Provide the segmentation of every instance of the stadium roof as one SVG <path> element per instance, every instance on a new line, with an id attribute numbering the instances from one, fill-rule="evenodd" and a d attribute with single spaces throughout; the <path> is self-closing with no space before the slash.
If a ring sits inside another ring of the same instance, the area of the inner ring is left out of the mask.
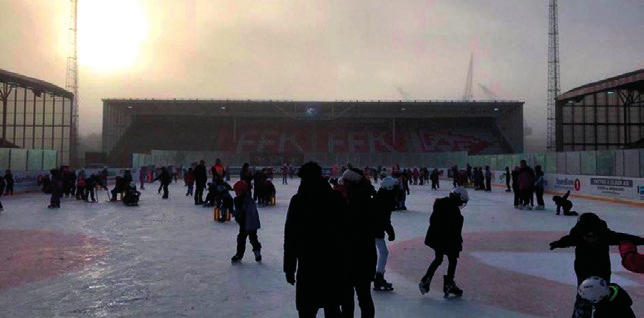
<path id="1" fill-rule="evenodd" d="M 588 84 L 575 88 L 556 97 L 556 100 L 561 101 L 571 99 L 590 94 L 604 91 L 623 90 L 640 91 L 638 92 L 644 91 L 644 69 L 640 69 L 635 71 L 634 71 Z"/>
<path id="2" fill-rule="evenodd" d="M 73 93 L 53 84 L 34 78 L 29 77 L 16 73 L 0 69 L 0 83 L 6 83 L 15 86 L 30 89 L 38 96 L 44 92 L 59 96 L 70 98 L 73 98 Z"/>
<path id="3" fill-rule="evenodd" d="M 226 100 L 184 99 L 103 99 L 104 106 L 126 109 L 134 115 L 187 115 L 210 116 L 234 116 L 329 120 L 341 118 L 419 118 L 456 117 L 497 117 L 506 112 L 521 109 L 524 103 L 519 101 L 370 101 L 295 101 L 273 100 Z"/>

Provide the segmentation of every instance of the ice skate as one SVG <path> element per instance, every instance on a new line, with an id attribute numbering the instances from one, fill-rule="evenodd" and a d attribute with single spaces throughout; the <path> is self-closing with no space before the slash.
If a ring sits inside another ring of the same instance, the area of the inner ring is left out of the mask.
<path id="1" fill-rule="evenodd" d="M 430 290 L 430 287 L 431 279 L 423 279 L 418 285 L 420 291 L 422 295 L 423 295 L 427 294 Z"/>
<path id="2" fill-rule="evenodd" d="M 459 298 L 462 296 L 463 292 L 455 283 L 453 279 L 447 276 L 444 276 L 444 284 L 443 288 L 444 298 L 449 298 L 451 293 L 455 296 L 453 297 Z"/>
<path id="3" fill-rule="evenodd" d="M 231 263 L 237 263 L 241 262 L 241 261 L 243 257 L 244 256 L 234 255 L 231 259 Z"/>
<path id="4" fill-rule="evenodd" d="M 373 290 L 376 291 L 392 291 L 393 287 L 391 283 L 387 282 L 384 278 L 384 274 L 380 273 L 376 273 L 374 281 L 374 285 Z"/>
<path id="5" fill-rule="evenodd" d="M 256 262 L 261 262 L 262 260 L 262 256 L 260 250 L 253 250 L 253 254 L 254 252 Z"/>

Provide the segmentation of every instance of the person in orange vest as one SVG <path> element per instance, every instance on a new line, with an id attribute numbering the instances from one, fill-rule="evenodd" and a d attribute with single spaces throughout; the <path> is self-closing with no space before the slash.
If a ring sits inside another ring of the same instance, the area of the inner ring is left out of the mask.
<path id="1" fill-rule="evenodd" d="M 211 168 L 210 170 L 212 177 L 213 183 L 215 182 L 216 176 L 217 175 L 221 176 L 223 178 L 227 177 L 226 176 L 226 171 L 222 163 L 221 162 L 220 158 L 216 158 L 215 163 Z"/>

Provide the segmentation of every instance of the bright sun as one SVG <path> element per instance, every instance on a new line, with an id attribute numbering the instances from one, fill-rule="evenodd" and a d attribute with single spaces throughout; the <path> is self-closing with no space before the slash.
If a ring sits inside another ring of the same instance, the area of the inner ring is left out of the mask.
<path id="1" fill-rule="evenodd" d="M 107 1 L 97 0 L 78 0 L 77 31 L 78 61 L 79 65 L 91 68 L 97 71 L 104 72 L 117 71 L 127 69 L 136 63 L 148 33 L 148 23 L 145 11 L 140 4 L 133 0 L 111 0 Z"/>

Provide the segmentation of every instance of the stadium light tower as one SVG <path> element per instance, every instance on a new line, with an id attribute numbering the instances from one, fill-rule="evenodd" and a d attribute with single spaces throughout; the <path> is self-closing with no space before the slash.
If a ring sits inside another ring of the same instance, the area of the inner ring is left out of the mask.
<path id="1" fill-rule="evenodd" d="M 556 98 L 560 93 L 560 82 L 559 49 L 557 0 L 550 0 L 549 10 L 548 53 L 548 78 L 547 111 L 547 151 L 552 152 L 556 151 L 556 129 L 555 124 L 556 102 Z"/>
<path id="2" fill-rule="evenodd" d="M 70 137 L 70 160 L 69 164 L 76 167 L 80 164 L 79 151 L 78 126 L 79 113 L 78 112 L 79 103 L 78 84 L 78 71 L 77 48 L 77 13 L 78 5 L 77 0 L 70 0 L 71 8 L 70 19 L 68 33 L 68 52 L 66 72 L 66 89 L 74 94 L 72 105 L 72 119 Z"/>

